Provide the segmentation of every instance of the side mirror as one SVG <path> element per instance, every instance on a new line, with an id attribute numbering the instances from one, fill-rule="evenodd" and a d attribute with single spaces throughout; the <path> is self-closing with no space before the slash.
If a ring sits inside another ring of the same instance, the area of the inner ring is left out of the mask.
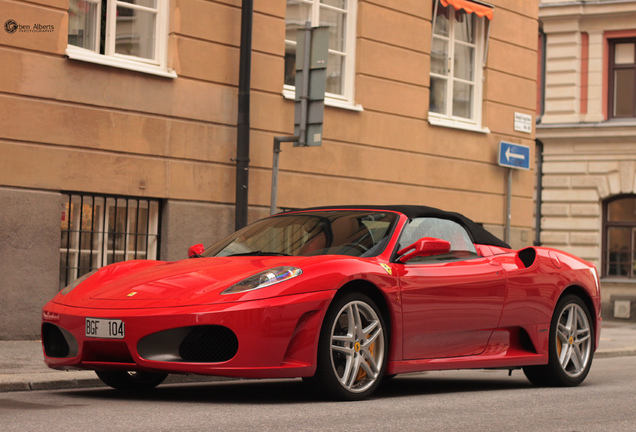
<path id="1" fill-rule="evenodd" d="M 204 248 L 203 244 L 198 244 L 191 246 L 188 250 L 188 257 L 191 258 L 195 258 L 200 257 L 203 252 L 204 252 Z"/>
<path id="2" fill-rule="evenodd" d="M 450 252 L 451 248 L 450 242 L 445 240 L 429 237 L 424 237 L 403 249 L 397 252 L 399 256 L 398 261 L 404 263 L 415 257 L 422 257 L 442 254 Z"/>

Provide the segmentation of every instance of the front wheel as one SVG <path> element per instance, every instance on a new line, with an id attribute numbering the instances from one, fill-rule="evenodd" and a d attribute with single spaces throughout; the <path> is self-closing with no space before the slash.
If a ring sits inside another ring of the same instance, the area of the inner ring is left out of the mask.
<path id="1" fill-rule="evenodd" d="M 549 361 L 548 365 L 525 367 L 523 370 L 528 379 L 536 385 L 559 386 L 576 386 L 583 382 L 588 374 L 591 367 L 593 356 L 594 330 L 591 324 L 591 316 L 588 308 L 578 296 L 567 295 L 558 302 L 551 324 L 549 346 Z"/>
<path id="2" fill-rule="evenodd" d="M 340 400 L 361 400 L 372 394 L 381 382 L 385 367 L 388 349 L 388 336 L 383 317 L 375 303 L 366 295 L 359 293 L 348 293 L 334 301 L 327 312 L 321 331 L 318 349 L 317 368 L 315 376 L 309 381 L 319 389 L 328 398 Z"/>
<path id="3" fill-rule="evenodd" d="M 163 382 L 166 378 L 167 374 L 154 373 L 148 372 L 122 371 L 95 371 L 100 380 L 107 385 L 119 390 L 132 391 L 146 391 L 154 388 Z"/>

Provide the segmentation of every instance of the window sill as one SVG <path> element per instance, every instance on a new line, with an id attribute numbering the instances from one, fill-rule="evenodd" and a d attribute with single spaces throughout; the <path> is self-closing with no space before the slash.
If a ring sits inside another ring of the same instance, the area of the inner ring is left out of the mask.
<path id="1" fill-rule="evenodd" d="M 487 134 L 491 132 L 487 127 L 483 127 L 478 125 L 474 123 L 470 123 L 457 120 L 434 113 L 429 112 L 428 116 L 428 120 L 431 125 L 451 128 L 474 132 Z"/>
<path id="2" fill-rule="evenodd" d="M 339 108 L 353 111 L 362 112 L 365 110 L 360 104 L 355 104 L 343 99 L 326 96 L 325 99 L 325 106 Z M 283 94 L 284 98 L 290 100 L 295 100 L 295 90 L 284 89 Z"/>
<path id="3" fill-rule="evenodd" d="M 170 78 L 176 78 L 177 76 L 176 72 L 162 68 L 158 66 L 141 62 L 137 62 L 121 58 L 112 57 L 94 53 L 94 52 L 70 45 L 67 48 L 65 53 L 67 57 L 73 60 L 83 61 L 113 67 L 165 77 Z"/>

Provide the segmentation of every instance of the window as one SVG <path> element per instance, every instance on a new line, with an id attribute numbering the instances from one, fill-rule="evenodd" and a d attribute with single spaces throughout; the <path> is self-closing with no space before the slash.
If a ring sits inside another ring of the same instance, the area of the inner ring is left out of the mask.
<path id="1" fill-rule="evenodd" d="M 68 44 L 67 55 L 71 58 L 167 76 L 177 76 L 167 69 L 167 23 L 169 0 L 70 0 L 69 9 Z"/>
<path id="2" fill-rule="evenodd" d="M 609 118 L 631 118 L 636 117 L 636 38 L 630 39 L 609 40 Z"/>
<path id="3" fill-rule="evenodd" d="M 603 276 L 626 278 L 636 278 L 636 196 L 622 196 L 606 202 L 604 206 L 604 211 Z"/>
<path id="4" fill-rule="evenodd" d="M 112 263 L 135 259 L 158 259 L 158 239 L 160 203 L 155 200 L 130 198 L 72 194 L 68 194 L 61 210 L 60 284 L 60 289 L 90 271 Z"/>
<path id="5" fill-rule="evenodd" d="M 407 263 L 444 261 L 473 258 L 478 256 L 474 245 L 466 230 L 459 224 L 453 221 L 445 219 L 423 217 L 413 219 L 404 229 L 401 235 L 399 248 L 404 248 L 412 244 L 421 238 L 426 237 L 437 238 L 451 242 L 451 251 L 447 254 L 438 255 L 427 257 L 416 257 Z"/>
<path id="6" fill-rule="evenodd" d="M 313 26 L 330 26 L 326 90 L 326 104 L 331 105 L 353 106 L 355 51 L 355 22 L 356 16 L 355 9 L 357 0 L 287 0 L 285 54 L 285 75 L 284 80 L 286 97 L 293 98 L 296 62 L 296 49 L 297 29 L 304 28 L 307 21 Z"/>
<path id="7" fill-rule="evenodd" d="M 481 126 L 481 113 L 483 64 L 486 44 L 486 20 L 492 18 L 492 9 L 483 5 L 466 1 L 440 0 L 434 3 L 434 13 L 431 55 L 430 80 L 429 121 L 435 124 L 460 127 L 468 125 Z"/>

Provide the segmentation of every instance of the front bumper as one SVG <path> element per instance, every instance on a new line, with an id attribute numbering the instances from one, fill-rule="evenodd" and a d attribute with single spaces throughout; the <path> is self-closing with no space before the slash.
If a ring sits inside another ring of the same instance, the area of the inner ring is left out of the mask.
<path id="1" fill-rule="evenodd" d="M 50 302 L 42 310 L 42 338 L 45 363 L 53 369 L 131 370 L 171 373 L 186 373 L 253 378 L 275 378 L 312 376 L 315 371 L 316 352 L 322 320 L 336 291 L 323 291 L 255 301 L 168 308 L 122 309 L 91 309 L 66 306 Z M 86 336 L 86 317 L 124 321 L 126 336 L 122 339 L 102 339 Z"/>

